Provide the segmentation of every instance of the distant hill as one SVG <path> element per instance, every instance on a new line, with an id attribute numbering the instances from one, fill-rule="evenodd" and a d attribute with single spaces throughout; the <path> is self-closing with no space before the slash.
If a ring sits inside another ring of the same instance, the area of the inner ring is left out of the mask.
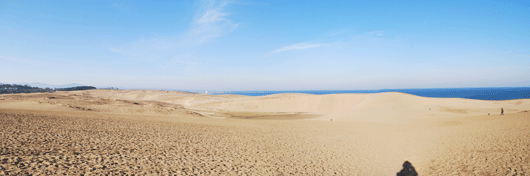
<path id="1" fill-rule="evenodd" d="M 58 91 L 70 91 L 83 90 L 87 90 L 96 89 L 96 87 L 90 86 L 78 86 L 74 87 L 66 88 L 55 89 Z"/>
<path id="2" fill-rule="evenodd" d="M 44 83 L 39 83 L 35 82 L 31 83 L 21 82 L 17 82 L 19 83 L 13 83 L 15 84 L 24 85 L 28 85 L 33 87 L 46 88 L 48 88 L 47 87 L 52 89 L 55 88 L 68 88 L 82 86 L 86 86 L 81 84 L 75 83 L 60 85 L 52 85 Z"/>
<path id="3" fill-rule="evenodd" d="M 83 90 L 87 90 L 96 89 L 96 87 L 90 86 L 79 86 L 63 88 L 59 88 L 55 89 L 51 88 L 45 88 L 33 87 L 28 85 L 8 84 L 1 84 L 0 82 L 0 94 L 24 93 L 48 92 L 63 91 L 70 91 Z"/>
<path id="4" fill-rule="evenodd" d="M 6 84 L 0 84 L 0 94 L 22 93 L 26 93 L 45 92 L 55 92 L 55 90 L 49 88 L 45 89 L 36 87 L 32 87 L 28 85 L 7 84 Z"/>

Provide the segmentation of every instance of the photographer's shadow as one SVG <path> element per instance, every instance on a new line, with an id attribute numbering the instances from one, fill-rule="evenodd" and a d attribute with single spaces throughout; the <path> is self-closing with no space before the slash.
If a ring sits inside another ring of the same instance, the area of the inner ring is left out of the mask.
<path id="1" fill-rule="evenodd" d="M 418 176 L 418 174 L 415 169 L 409 161 L 405 161 L 403 164 L 403 168 L 399 173 L 398 171 L 397 176 Z"/>

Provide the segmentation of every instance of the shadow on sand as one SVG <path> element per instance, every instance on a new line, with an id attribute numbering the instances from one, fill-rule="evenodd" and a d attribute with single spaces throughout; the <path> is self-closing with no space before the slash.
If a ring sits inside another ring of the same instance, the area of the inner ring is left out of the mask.
<path id="1" fill-rule="evenodd" d="M 418 176 L 418 174 L 415 169 L 409 161 L 405 161 L 403 164 L 403 168 L 399 173 L 398 171 L 397 176 Z"/>

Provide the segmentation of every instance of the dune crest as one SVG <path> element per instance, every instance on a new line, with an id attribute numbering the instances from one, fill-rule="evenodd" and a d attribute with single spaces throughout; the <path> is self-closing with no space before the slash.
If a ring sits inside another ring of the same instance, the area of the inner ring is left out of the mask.
<path id="1" fill-rule="evenodd" d="M 188 109 L 200 111 L 213 116 L 234 112 L 239 113 L 244 112 L 279 113 L 298 113 L 312 115 L 314 120 L 355 121 L 364 121 L 390 123 L 406 123 L 413 119 L 487 115 L 489 113 L 493 115 L 500 114 L 500 109 L 504 108 L 507 113 L 514 113 L 527 110 L 530 104 L 530 100 L 523 99 L 499 101 L 477 100 L 457 98 L 433 98 L 423 97 L 402 93 L 392 92 L 368 94 L 337 94 L 319 95 L 291 93 L 262 96 L 220 95 L 193 94 L 180 92 L 131 90 L 127 91 L 98 91 L 88 91 L 92 96 L 130 100 L 153 100 L 181 105 Z"/>

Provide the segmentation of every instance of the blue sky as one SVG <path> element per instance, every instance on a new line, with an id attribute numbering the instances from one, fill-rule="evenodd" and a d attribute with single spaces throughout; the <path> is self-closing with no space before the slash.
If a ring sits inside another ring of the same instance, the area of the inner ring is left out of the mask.
<path id="1" fill-rule="evenodd" d="M 0 0 L 0 83 L 25 82 L 40 82 L 50 84 L 78 83 L 100 87 L 140 88 L 194 90 L 328 90 L 377 89 L 530 86 L 530 3 L 526 1 L 449 1 L 445 2 L 417 1 L 331 1 L 170 1 L 164 2 L 134 1 L 19 1 Z"/>

